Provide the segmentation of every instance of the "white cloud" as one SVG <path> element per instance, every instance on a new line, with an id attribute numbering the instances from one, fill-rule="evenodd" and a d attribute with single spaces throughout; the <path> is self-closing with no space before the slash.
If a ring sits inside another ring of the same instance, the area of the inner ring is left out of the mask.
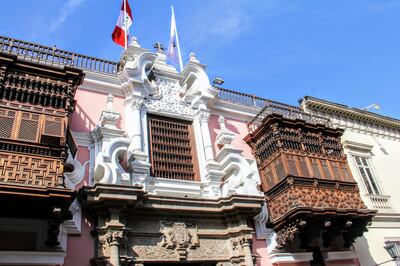
<path id="1" fill-rule="evenodd" d="M 220 43 L 224 43 L 232 41 L 243 33 L 255 26 L 255 20 L 276 14 L 294 6 L 295 4 L 293 0 L 221 0 L 217 1 L 213 0 L 209 5 L 204 4 L 204 9 L 197 9 L 192 17 L 190 23 L 194 25 L 187 34 L 189 43 L 195 48 L 207 42 L 215 44 Z"/>
<path id="2" fill-rule="evenodd" d="M 51 22 L 50 27 L 50 31 L 52 32 L 54 31 L 63 24 L 66 19 L 72 14 L 79 5 L 85 1 L 86 0 L 67 0 L 66 2 L 61 8 L 60 12 L 56 18 Z"/>

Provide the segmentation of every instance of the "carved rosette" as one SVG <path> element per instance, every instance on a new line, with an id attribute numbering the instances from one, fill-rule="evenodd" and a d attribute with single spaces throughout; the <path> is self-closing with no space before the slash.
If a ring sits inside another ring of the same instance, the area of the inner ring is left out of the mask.
<path id="1" fill-rule="evenodd" d="M 199 245 L 199 239 L 195 228 L 189 229 L 184 222 L 174 222 L 173 224 L 169 225 L 165 223 L 162 223 L 161 231 L 163 234 L 162 246 L 168 249 L 173 249 L 177 252 L 179 259 L 183 259 L 187 258 L 188 249 L 196 249 Z"/>

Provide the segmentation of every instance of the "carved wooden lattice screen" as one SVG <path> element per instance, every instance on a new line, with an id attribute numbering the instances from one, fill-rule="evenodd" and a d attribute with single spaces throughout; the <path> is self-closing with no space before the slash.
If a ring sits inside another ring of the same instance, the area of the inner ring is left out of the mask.
<path id="1" fill-rule="evenodd" d="M 152 175 L 156 177 L 185 180 L 198 180 L 197 162 L 196 161 L 194 140 L 191 122 L 163 117 L 153 115 L 149 115 L 150 150 L 152 169 Z"/>
<path id="2" fill-rule="evenodd" d="M 38 143 L 38 142 L 57 145 L 60 145 L 60 138 L 64 137 L 64 131 L 65 131 L 63 118 L 35 113 L 0 108 L 0 138 L 10 139 Z"/>

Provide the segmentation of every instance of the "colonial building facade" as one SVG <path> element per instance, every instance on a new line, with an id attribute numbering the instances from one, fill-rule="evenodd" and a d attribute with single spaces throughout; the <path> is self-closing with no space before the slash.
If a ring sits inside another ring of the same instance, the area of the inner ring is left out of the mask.
<path id="1" fill-rule="evenodd" d="M 3 202 L 0 220 L 0 234 L 11 239 L 0 245 L 0 265 L 249 265 L 359 265 L 363 258 L 354 250 L 375 231 L 365 234 L 377 210 L 368 197 L 360 197 L 357 169 L 372 167 L 368 164 L 353 165 L 347 153 L 346 131 L 335 126 L 330 117 L 315 114 L 309 110 L 218 87 L 210 81 L 203 64 L 193 54 L 181 73 L 167 63 L 163 48 L 157 44 L 154 52 L 141 47 L 134 37 L 118 63 L 4 37 L 0 37 L 0 100 L 0 148 L 0 194 Z M 382 211 L 378 207 L 378 221 Z"/>
<path id="2" fill-rule="evenodd" d="M 359 260 L 362 265 L 374 265 L 392 259 L 384 248 L 387 243 L 393 243 L 400 251 L 400 218 L 399 207 L 400 199 L 397 193 L 400 151 L 400 120 L 382 116 L 377 114 L 311 97 L 305 97 L 302 101 L 302 107 L 306 112 L 316 114 L 329 119 L 333 127 L 343 129 L 342 143 L 353 174 L 359 186 L 362 198 L 369 208 L 378 211 L 364 236 L 356 240 L 355 247 L 359 256 Z M 391 265 L 398 265 L 394 261 Z"/>

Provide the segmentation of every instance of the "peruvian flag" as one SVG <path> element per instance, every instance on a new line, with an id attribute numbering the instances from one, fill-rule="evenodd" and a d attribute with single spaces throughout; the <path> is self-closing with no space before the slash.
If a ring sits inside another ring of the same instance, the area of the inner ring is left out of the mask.
<path id="1" fill-rule="evenodd" d="M 122 6 L 120 12 L 117 23 L 114 30 L 112 34 L 112 38 L 115 43 L 127 49 L 128 43 L 127 43 L 129 38 L 128 36 L 129 28 L 132 24 L 133 18 L 130 6 L 129 5 L 128 0 L 123 0 Z"/>

